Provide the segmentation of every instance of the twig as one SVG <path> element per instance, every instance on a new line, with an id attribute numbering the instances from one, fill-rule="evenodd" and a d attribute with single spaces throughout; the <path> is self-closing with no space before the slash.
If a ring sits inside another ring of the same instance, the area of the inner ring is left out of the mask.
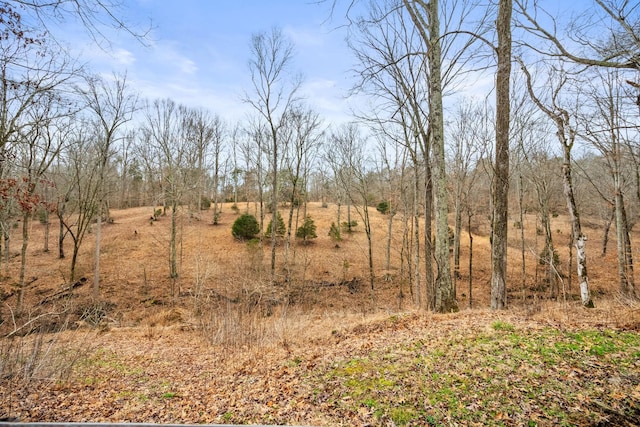
<path id="1" fill-rule="evenodd" d="M 55 316 L 60 315 L 64 313 L 64 311 L 62 312 L 44 313 L 40 315 L 39 315 L 25 323 L 21 326 L 18 328 L 15 322 L 15 318 L 13 316 L 13 311 L 11 311 L 14 325 L 14 330 L 5 336 L 5 338 L 9 338 L 13 336 L 23 329 L 30 325 L 41 318 L 48 316 Z"/>

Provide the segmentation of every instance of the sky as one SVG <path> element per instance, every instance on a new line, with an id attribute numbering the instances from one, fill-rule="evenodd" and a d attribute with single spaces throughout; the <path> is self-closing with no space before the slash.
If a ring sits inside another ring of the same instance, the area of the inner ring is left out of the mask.
<path id="1" fill-rule="evenodd" d="M 345 98 L 353 83 L 353 60 L 345 41 L 346 29 L 342 26 L 344 17 L 331 13 L 331 2 L 318 3 L 313 0 L 189 0 L 178 2 L 174 0 L 133 0 L 123 2 L 125 6 L 118 12 L 135 28 L 152 28 L 145 46 L 125 32 L 106 29 L 105 34 L 111 47 L 100 50 L 78 23 L 67 22 L 60 24 L 58 30 L 62 38 L 69 42 L 74 53 L 87 62 L 94 72 L 106 75 L 127 73 L 127 80 L 140 96 L 147 99 L 168 98 L 185 105 L 206 108 L 229 121 L 241 120 L 251 108 L 241 100 L 246 93 L 251 94 L 252 87 L 249 74 L 250 42 L 253 34 L 270 31 L 274 27 L 279 27 L 287 38 L 293 42 L 296 51 L 291 72 L 303 74 L 304 83 L 301 89 L 307 103 L 329 122 L 339 122 L 348 120 L 351 101 Z"/>
<path id="2" fill-rule="evenodd" d="M 170 98 L 187 106 L 206 108 L 229 122 L 244 120 L 252 108 L 241 99 L 251 94 L 252 88 L 248 63 L 251 57 L 250 44 L 252 35 L 279 27 L 296 49 L 291 72 L 303 74 L 304 82 L 301 91 L 309 106 L 315 109 L 327 124 L 337 124 L 351 119 L 351 110 L 363 110 L 365 100 L 346 96 L 357 80 L 354 74 L 355 59 L 346 44 L 345 7 L 352 2 L 337 1 L 337 10 L 331 11 L 333 0 L 156 0 L 122 0 L 123 7 L 114 13 L 124 18 L 134 30 L 152 28 L 144 44 L 123 31 L 104 28 L 104 35 L 110 46 L 100 49 L 80 23 L 67 20 L 53 28 L 57 38 L 69 43 L 73 54 L 86 61 L 93 72 L 107 76 L 126 73 L 128 83 L 144 99 Z M 465 84 L 448 105 L 466 97 L 493 97 L 493 72 L 489 70 L 478 77 L 465 76 Z M 557 11 L 560 5 L 550 0 L 543 0 L 556 16 L 564 16 Z M 584 6 L 585 0 L 576 0 L 572 7 Z M 366 7 L 366 2 L 355 2 L 356 7 Z M 358 11 L 350 10 L 351 16 L 358 15 Z M 562 7 L 569 7 L 563 0 Z"/>

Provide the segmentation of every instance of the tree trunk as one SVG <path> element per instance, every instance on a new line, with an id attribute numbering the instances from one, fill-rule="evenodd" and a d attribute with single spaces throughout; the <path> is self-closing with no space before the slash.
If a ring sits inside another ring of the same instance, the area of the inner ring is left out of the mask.
<path id="1" fill-rule="evenodd" d="M 523 177 L 520 169 L 520 171 L 518 178 L 518 209 L 520 229 L 521 251 L 521 275 L 522 297 L 523 302 L 526 301 L 526 256 L 525 258 L 526 250 L 525 232 L 524 219 L 524 211 L 523 202 L 524 194 L 523 181 Z"/>
<path id="2" fill-rule="evenodd" d="M 418 307 L 425 309 L 433 309 L 427 298 L 429 297 L 428 289 L 423 290 L 420 275 L 420 233 L 419 210 L 419 201 L 420 187 L 419 176 L 416 171 L 414 179 L 415 188 L 414 189 L 413 212 L 413 268 L 414 298 Z M 430 223 L 430 219 L 425 221 L 426 225 Z M 430 231 L 430 225 L 427 227 Z"/>
<path id="3" fill-rule="evenodd" d="M 388 214 L 387 229 L 386 243 L 385 254 L 385 271 L 386 269 L 385 277 L 386 282 L 391 280 L 391 275 L 390 271 L 391 267 L 391 247 L 392 239 L 393 219 L 396 213 L 390 210 Z"/>
<path id="4" fill-rule="evenodd" d="M 445 160 L 443 109 L 442 98 L 441 57 L 439 10 L 439 0 L 430 0 L 427 6 L 429 33 L 429 48 L 427 53 L 430 71 L 429 78 L 429 114 L 431 130 L 431 141 L 434 161 L 433 166 L 434 206 L 436 233 L 435 250 L 436 272 L 436 291 L 435 312 L 450 312 L 458 310 L 456 298 L 451 277 L 450 262 L 448 217 L 448 193 Z"/>
<path id="5" fill-rule="evenodd" d="M 177 257 L 177 219 L 178 203 L 174 200 L 172 203 L 171 224 L 170 237 L 170 278 L 175 280 L 178 276 Z M 176 296 L 175 295 L 175 289 L 172 289 L 172 297 Z"/>
<path id="6" fill-rule="evenodd" d="M 425 275 L 426 309 L 435 310 L 436 292 L 433 271 L 433 229 L 432 225 L 433 213 L 433 183 L 430 157 L 430 145 L 425 153 L 425 182 L 424 217 L 424 222 L 425 226 L 424 235 L 424 249 Z M 417 223 L 420 220 L 416 218 Z"/>
<path id="7" fill-rule="evenodd" d="M 49 218 L 50 214 L 48 210 L 46 209 L 45 208 L 44 215 L 44 237 L 43 252 L 48 253 L 49 251 L 50 228 L 50 222 Z"/>
<path id="8" fill-rule="evenodd" d="M 66 235 L 65 227 L 63 219 L 63 214 L 64 210 L 57 213 L 58 218 L 59 222 L 58 247 L 58 259 L 65 259 L 64 242 Z"/>
<path id="9" fill-rule="evenodd" d="M 99 200 L 98 205 L 96 220 L 96 234 L 95 253 L 94 268 L 93 293 L 93 297 L 96 301 L 99 299 L 100 279 L 100 265 L 101 243 L 102 215 L 102 202 Z"/>
<path id="10" fill-rule="evenodd" d="M 19 288 L 17 302 L 16 312 L 20 313 L 22 309 L 24 297 L 27 251 L 29 239 L 29 222 L 30 216 L 29 212 L 24 212 L 22 219 L 23 223 L 22 230 L 22 236 L 23 240 L 21 250 L 21 264 L 19 278 Z"/>
<path id="11" fill-rule="evenodd" d="M 471 230 L 471 222 L 472 216 L 469 212 L 468 217 L 468 222 L 469 248 L 469 278 L 468 282 L 469 304 L 469 309 L 472 309 L 473 302 L 472 285 L 473 279 L 472 281 L 473 273 L 473 236 Z"/>
<path id="12" fill-rule="evenodd" d="M 293 219 L 295 208 L 295 202 L 297 187 L 297 177 L 293 180 L 293 185 L 291 197 L 289 201 L 290 205 L 289 210 L 287 224 L 287 234 L 285 244 L 285 257 L 284 261 L 286 273 L 285 282 L 288 282 L 290 279 L 290 255 L 292 236 L 293 223 Z M 272 227 L 272 232 L 276 229 Z"/>
<path id="13" fill-rule="evenodd" d="M 582 306 L 590 308 L 595 307 L 591 299 L 589 291 L 587 269 L 586 246 L 587 237 L 582 233 L 580 221 L 574 194 L 571 173 L 571 158 L 570 153 L 571 147 L 564 143 L 564 159 L 562 168 L 563 176 L 563 184 L 564 192 L 567 203 L 572 229 L 572 237 L 576 250 L 577 275 L 580 291 Z"/>
<path id="14" fill-rule="evenodd" d="M 498 39 L 497 54 L 496 93 L 496 133 L 495 166 L 493 193 L 493 208 L 491 250 L 492 273 L 491 284 L 491 309 L 505 309 L 507 305 L 506 278 L 507 270 L 508 195 L 509 189 L 509 139 L 510 117 L 510 84 L 511 62 L 511 21 L 512 5 L 511 0 L 500 0 L 497 23 L 497 35 Z"/>
<path id="15" fill-rule="evenodd" d="M 454 270 L 453 279 L 454 289 L 458 288 L 457 287 L 457 281 L 460 277 L 460 254 L 461 250 L 460 243 L 462 227 L 462 210 L 461 206 L 460 195 L 457 195 L 457 199 L 455 204 L 454 223 L 454 245 L 453 250 L 454 266 Z"/>
<path id="16" fill-rule="evenodd" d="M 76 273 L 77 260 L 79 252 L 80 244 L 79 240 L 77 238 L 73 238 L 73 249 L 71 262 L 70 269 L 70 283 L 73 283 L 75 281 Z"/>
<path id="17" fill-rule="evenodd" d="M 367 237 L 368 249 L 369 276 L 370 286 L 373 297 L 375 275 L 374 274 L 373 248 L 371 226 L 369 216 L 368 207 L 365 199 L 363 209 L 363 220 Z"/>
<path id="18" fill-rule="evenodd" d="M 555 250 L 552 237 L 549 212 L 547 203 L 543 200 L 539 200 L 540 213 L 542 226 L 545 234 L 545 248 L 547 259 L 544 260 L 547 267 L 547 278 L 550 288 L 550 298 L 557 298 L 559 290 L 558 289 L 556 277 L 557 271 L 557 267 L 555 264 L 554 254 Z"/>
<path id="19" fill-rule="evenodd" d="M 11 239 L 11 237 L 9 230 L 8 231 L 9 225 L 7 225 L 3 233 L 4 239 L 4 256 L 5 272 L 5 276 L 9 278 L 10 249 Z"/>
<path id="20" fill-rule="evenodd" d="M 602 250 L 601 255 L 602 257 L 606 256 L 606 254 L 608 243 L 610 228 L 615 218 L 615 203 L 611 208 L 611 212 L 605 224 L 603 233 L 602 246 Z"/>
<path id="21" fill-rule="evenodd" d="M 634 278 L 633 275 L 633 262 L 630 244 L 626 214 L 626 210 L 624 204 L 624 199 L 621 190 L 617 188 L 615 198 L 617 250 L 618 258 L 618 269 L 621 292 L 627 297 L 634 299 L 636 298 Z"/>

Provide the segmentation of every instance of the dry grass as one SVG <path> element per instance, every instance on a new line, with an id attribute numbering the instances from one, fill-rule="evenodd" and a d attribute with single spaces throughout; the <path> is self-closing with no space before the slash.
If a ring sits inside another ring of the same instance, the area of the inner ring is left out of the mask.
<path id="1" fill-rule="evenodd" d="M 265 317 L 324 316 L 339 316 L 397 312 L 412 308 L 408 279 L 400 275 L 401 217 L 396 215 L 392 245 L 392 266 L 388 272 L 384 267 L 384 247 L 387 217 L 372 210 L 376 290 L 373 296 L 367 289 L 367 244 L 360 220 L 353 208 L 351 217 L 360 223 L 353 234 L 343 233 L 343 240 L 337 244 L 327 236 L 331 222 L 336 221 L 336 204 L 323 209 L 318 203 L 310 203 L 307 210 L 317 224 L 318 238 L 309 245 L 293 245 L 291 253 L 291 280 L 285 283 L 284 244 L 278 247 L 278 285 L 270 285 L 268 246 L 263 250 L 232 239 L 230 228 L 237 215 L 228 203 L 223 205 L 219 225 L 211 225 L 212 212 L 204 211 L 199 215 L 181 213 L 179 220 L 179 278 L 175 284 L 176 295 L 171 294 L 172 282 L 169 278 L 169 217 L 160 217 L 159 221 L 150 221 L 151 207 L 112 211 L 115 222 L 104 226 L 101 265 L 101 299 L 105 306 L 104 319 L 114 326 L 132 326 L 153 324 L 158 313 L 179 308 L 188 313 L 173 320 L 197 327 L 205 326 L 221 330 L 213 336 L 236 335 L 236 328 L 256 329 Z M 522 285 L 519 229 L 510 230 L 509 275 L 509 293 L 512 306 L 524 305 L 531 312 L 551 313 L 556 304 L 548 302 L 549 293 L 537 257 L 543 242 L 535 232 L 535 216 L 525 218 L 526 242 L 526 284 Z M 26 304 L 34 314 L 59 309 L 46 299 L 68 284 L 69 259 L 58 260 L 55 246 L 57 223 L 51 223 L 51 252 L 43 253 L 42 248 L 44 226 L 36 221 L 32 222 L 27 274 L 33 281 L 26 290 Z M 593 243 L 589 248 L 590 285 L 600 312 L 609 313 L 608 304 L 615 304 L 617 292 L 616 260 L 613 240 L 607 257 L 599 257 L 600 247 L 595 247 L 602 230 L 586 229 Z M 489 301 L 490 249 L 488 235 L 474 235 L 473 295 L 475 307 L 486 307 Z M 76 289 L 74 314 L 78 317 L 96 307 L 90 299 L 92 275 L 94 236 L 90 234 L 82 248 L 78 267 L 79 277 L 87 277 L 87 284 Z M 0 314 L 5 321 L 11 317 L 8 308 L 14 304 L 19 261 L 17 240 L 13 245 L 9 273 L 0 284 L 4 302 Z M 458 280 L 458 301 L 463 310 L 468 304 L 468 239 L 465 231 L 462 236 L 461 276 Z M 567 274 L 568 223 L 565 217 L 553 219 L 554 239 Z M 574 305 L 578 292 L 574 279 L 572 285 L 566 278 L 561 284 L 565 304 Z M 240 212 L 255 213 L 255 204 L 240 204 Z M 476 230 L 484 230 L 487 226 L 477 218 Z M 341 220 L 346 220 L 346 208 L 342 207 Z M 16 230 L 14 240 L 20 238 Z"/>

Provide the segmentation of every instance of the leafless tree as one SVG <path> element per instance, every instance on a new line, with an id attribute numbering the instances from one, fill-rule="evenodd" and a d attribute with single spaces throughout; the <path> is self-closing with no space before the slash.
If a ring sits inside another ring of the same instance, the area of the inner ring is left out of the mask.
<path id="1" fill-rule="evenodd" d="M 591 80 L 583 85 L 583 90 L 588 91 L 585 96 L 593 110 L 587 109 L 583 118 L 580 135 L 592 144 L 603 156 L 612 184 L 612 195 L 607 198 L 614 201 L 619 277 L 622 295 L 634 299 L 638 298 L 637 292 L 635 288 L 633 256 L 630 235 L 630 227 L 625 200 L 625 183 L 626 179 L 624 171 L 626 160 L 626 141 L 636 136 L 635 129 L 630 129 L 626 126 L 624 117 L 630 109 L 628 98 L 621 88 L 621 74 L 619 70 L 612 69 L 600 72 Z M 634 133 L 633 137 L 629 131 Z"/>
<path id="2" fill-rule="evenodd" d="M 429 90 L 429 121 L 430 139 L 433 163 L 434 206 L 436 233 L 434 254 L 436 263 L 435 298 L 434 310 L 438 312 L 449 312 L 458 310 L 457 302 L 451 274 L 449 252 L 448 202 L 447 181 L 445 163 L 443 107 L 442 53 L 441 44 L 440 11 L 438 0 L 432 0 L 427 3 L 421 0 L 410 1 L 403 0 L 403 4 L 427 47 L 427 59 L 429 66 L 428 86 Z"/>
<path id="3" fill-rule="evenodd" d="M 96 135 L 97 173 L 96 182 L 98 195 L 96 225 L 96 240 L 94 266 L 93 295 L 95 299 L 99 299 L 101 236 L 101 232 L 106 198 L 105 189 L 105 182 L 108 165 L 114 153 L 114 147 L 118 140 L 124 137 L 120 133 L 124 125 L 131 119 L 137 103 L 137 96 L 130 91 L 126 82 L 126 76 L 114 76 L 113 81 L 108 81 L 103 78 L 95 77 L 87 77 L 85 86 L 77 88 L 91 115 L 89 120 L 95 121 Z M 105 217 L 109 218 L 108 208 Z"/>
<path id="4" fill-rule="evenodd" d="M 251 45 L 251 56 L 249 65 L 253 87 L 253 95 L 247 95 L 243 98 L 255 111 L 266 130 L 271 171 L 271 202 L 272 224 L 277 224 L 278 202 L 278 175 L 282 153 L 286 150 L 285 146 L 288 141 L 281 139 L 281 133 L 286 123 L 286 117 L 294 106 L 297 100 L 297 94 L 301 83 L 299 78 L 295 77 L 290 79 L 288 75 L 294 55 L 293 45 L 278 28 L 274 28 L 268 33 L 259 33 L 252 36 Z M 276 233 L 272 233 L 271 240 L 271 280 L 275 283 L 276 263 L 276 251 L 277 237 Z"/>
<path id="5" fill-rule="evenodd" d="M 150 23 L 145 23 L 143 27 L 140 22 L 132 22 L 127 19 L 126 8 L 126 2 L 119 0 L 5 0 L 0 7 L 2 14 L 8 16 L 7 10 L 14 14 L 23 14 L 32 19 L 35 27 L 39 28 L 43 34 L 47 34 L 47 37 L 53 37 L 55 24 L 61 24 L 73 20 L 79 21 L 96 44 L 104 48 L 111 47 L 110 37 L 104 32 L 108 28 L 123 31 L 142 43 L 146 43 L 146 38 L 150 29 Z"/>
<path id="6" fill-rule="evenodd" d="M 544 85 L 549 88 L 542 96 L 535 93 L 532 76 L 523 63 L 519 62 L 526 79 L 529 96 L 539 109 L 552 120 L 556 127 L 556 134 L 559 140 L 563 154 L 562 174 L 563 178 L 563 187 L 570 218 L 572 230 L 572 237 L 576 250 L 577 271 L 582 303 L 584 307 L 593 307 L 593 302 L 590 295 L 588 281 L 586 247 L 587 237 L 582 231 L 578 207 L 576 203 L 572 173 L 572 150 L 574 146 L 577 131 L 574 114 L 562 106 L 561 93 L 568 80 L 566 74 L 557 75 L 548 69 L 543 70 L 549 77 Z"/>
<path id="7" fill-rule="evenodd" d="M 63 98 L 60 89 L 50 91 L 46 96 L 40 98 L 39 104 L 30 106 L 24 117 L 26 121 L 19 131 L 17 143 L 18 165 L 21 177 L 16 194 L 18 204 L 22 212 L 22 235 L 21 264 L 19 278 L 19 289 L 17 307 L 17 311 L 21 312 L 26 281 L 27 250 L 29 239 L 30 222 L 33 214 L 42 209 L 49 210 L 51 206 L 46 205 L 43 196 L 44 186 L 48 187 L 52 185 L 51 181 L 46 179 L 46 174 L 66 143 L 66 139 L 68 135 L 69 117 L 72 113 L 67 106 L 69 101 Z"/>
<path id="8" fill-rule="evenodd" d="M 373 169 L 373 159 L 368 155 L 367 140 L 362 134 L 358 126 L 354 123 L 349 123 L 333 131 L 330 137 L 331 152 L 325 155 L 331 166 L 339 185 L 343 190 L 349 202 L 355 209 L 363 223 L 367 239 L 367 246 L 369 278 L 370 289 L 373 293 L 375 280 L 373 253 L 373 243 L 368 201 L 369 187 L 368 173 Z"/>
<path id="9" fill-rule="evenodd" d="M 470 193 L 473 187 L 477 170 L 476 163 L 483 155 L 492 135 L 492 114 L 486 102 L 471 100 L 464 100 L 459 105 L 454 113 L 449 132 L 451 144 L 448 170 L 453 189 L 454 225 L 453 255 L 454 271 L 454 287 L 457 287 L 457 281 L 460 277 L 460 241 L 462 230 L 464 209 L 472 204 Z"/>
<path id="10" fill-rule="evenodd" d="M 306 197 L 304 189 L 305 184 L 305 163 L 308 163 L 308 158 L 318 146 L 321 135 L 321 122 L 317 113 L 311 109 L 303 107 L 292 108 L 287 117 L 287 134 L 290 141 L 285 154 L 283 166 L 287 173 L 290 196 L 288 201 L 289 205 L 285 243 L 285 268 L 287 276 L 286 280 L 290 280 L 290 257 L 292 236 L 295 236 L 296 225 L 293 223 L 294 213 L 299 206 L 305 202 L 301 199 Z"/>
<path id="11" fill-rule="evenodd" d="M 146 148 L 157 160 L 157 166 L 162 172 L 163 195 L 165 202 L 171 209 L 171 220 L 169 244 L 169 275 L 172 280 L 171 295 L 175 298 L 177 291 L 176 282 L 179 276 L 177 247 L 179 210 L 181 205 L 197 186 L 198 176 L 191 173 L 196 165 L 200 146 L 200 142 L 191 138 L 190 120 L 193 116 L 193 111 L 186 107 L 176 104 L 172 99 L 163 99 L 154 101 L 146 107 L 142 135 L 149 144 Z"/>
<path id="12" fill-rule="evenodd" d="M 547 12 L 537 0 L 512 0 L 515 7 L 515 17 L 518 25 L 534 38 L 523 38 L 517 43 L 543 57 L 559 59 L 583 65 L 610 68 L 640 70 L 640 17 L 636 3 L 628 0 L 594 0 L 595 4 L 587 6 L 566 25 L 561 25 L 556 18 Z"/>
<path id="13" fill-rule="evenodd" d="M 511 53 L 512 46 L 511 31 L 512 0 L 499 0 L 498 13 L 496 24 L 497 41 L 496 52 L 497 60 L 496 83 L 496 133 L 493 189 L 492 193 L 493 197 L 492 232 L 491 238 L 492 258 L 491 309 L 503 309 L 507 307 L 507 246 L 509 178 L 510 103 Z"/>

